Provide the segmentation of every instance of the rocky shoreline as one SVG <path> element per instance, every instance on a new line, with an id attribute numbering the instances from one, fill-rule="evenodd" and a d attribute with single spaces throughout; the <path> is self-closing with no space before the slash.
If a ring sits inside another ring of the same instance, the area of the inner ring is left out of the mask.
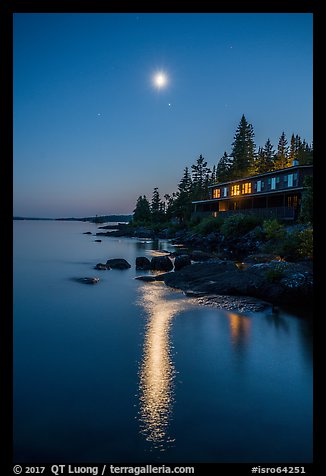
<path id="1" fill-rule="evenodd" d="M 154 257 L 150 260 L 142 255 L 136 258 L 135 269 L 147 271 L 145 275 L 135 277 L 146 282 L 155 281 L 162 281 L 169 287 L 180 290 L 190 297 L 196 299 L 198 303 L 206 305 L 238 309 L 260 310 L 268 306 L 296 305 L 312 306 L 313 300 L 313 275 L 312 260 L 305 260 L 298 262 L 290 262 L 278 256 L 259 252 L 259 247 L 249 234 L 236 241 L 229 243 L 221 250 L 221 246 L 215 246 L 222 241 L 216 234 L 204 237 L 192 236 L 188 233 L 179 233 L 179 236 L 170 237 L 171 242 L 176 248 L 174 253 L 166 252 Z M 131 231 L 130 227 L 123 225 L 119 230 L 96 233 L 96 235 L 117 236 L 135 236 L 143 238 L 157 239 L 168 238 L 161 235 L 157 236 L 150 230 L 144 229 Z M 209 246 L 210 241 L 214 246 Z"/>

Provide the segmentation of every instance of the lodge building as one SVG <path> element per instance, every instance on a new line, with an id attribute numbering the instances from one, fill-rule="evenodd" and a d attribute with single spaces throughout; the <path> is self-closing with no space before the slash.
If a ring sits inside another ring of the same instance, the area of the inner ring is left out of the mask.
<path id="1" fill-rule="evenodd" d="M 261 216 L 265 218 L 275 218 L 283 220 L 296 220 L 300 209 L 302 193 L 305 187 L 304 182 L 305 177 L 313 175 L 313 165 L 298 165 L 297 161 L 293 161 L 293 165 L 290 167 L 256 175 L 237 180 L 215 184 L 209 187 L 209 199 L 196 201 L 192 201 L 194 209 L 193 216 L 200 216 L 211 215 L 217 217 L 220 213 L 224 216 L 240 212 L 246 214 L 250 213 Z"/>

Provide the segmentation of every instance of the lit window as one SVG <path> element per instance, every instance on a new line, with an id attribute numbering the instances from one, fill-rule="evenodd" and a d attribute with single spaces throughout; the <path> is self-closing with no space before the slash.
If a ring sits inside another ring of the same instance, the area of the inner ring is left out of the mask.
<path id="1" fill-rule="evenodd" d="M 251 182 L 246 182 L 248 183 L 243 183 L 242 186 L 242 194 L 250 194 L 252 189 L 252 186 Z"/>
<path id="2" fill-rule="evenodd" d="M 221 194 L 221 189 L 217 188 L 218 189 L 213 189 L 213 198 L 220 198 Z"/>
<path id="3" fill-rule="evenodd" d="M 235 196 L 240 195 L 240 185 L 238 184 L 234 185 L 232 185 L 231 188 L 231 196 Z"/>
<path id="4" fill-rule="evenodd" d="M 276 177 L 273 177 L 271 180 L 271 188 L 273 191 L 276 187 Z"/>

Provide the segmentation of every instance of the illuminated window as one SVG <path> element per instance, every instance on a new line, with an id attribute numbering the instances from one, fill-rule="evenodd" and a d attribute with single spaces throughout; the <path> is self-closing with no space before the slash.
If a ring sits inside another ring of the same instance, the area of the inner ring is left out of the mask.
<path id="1" fill-rule="evenodd" d="M 213 189 L 213 198 L 220 198 L 221 194 L 221 189 L 217 188 L 219 189 Z"/>
<path id="2" fill-rule="evenodd" d="M 242 194 L 250 194 L 252 190 L 252 186 L 251 182 L 246 182 L 248 183 L 243 183 L 242 186 Z"/>
<path id="3" fill-rule="evenodd" d="M 276 187 L 276 177 L 272 177 L 274 178 L 271 178 L 271 188 L 273 191 Z"/>
<path id="4" fill-rule="evenodd" d="M 257 192 L 261 192 L 262 186 L 262 182 L 263 181 L 259 180 L 257 182 Z"/>
<path id="5" fill-rule="evenodd" d="M 298 206 L 298 196 L 294 195 L 296 196 L 291 196 L 287 197 L 287 206 L 291 208 L 292 207 L 297 208 Z"/>
<path id="6" fill-rule="evenodd" d="M 240 195 L 240 185 L 238 184 L 234 185 L 232 185 L 231 188 L 231 196 L 235 196 Z"/>

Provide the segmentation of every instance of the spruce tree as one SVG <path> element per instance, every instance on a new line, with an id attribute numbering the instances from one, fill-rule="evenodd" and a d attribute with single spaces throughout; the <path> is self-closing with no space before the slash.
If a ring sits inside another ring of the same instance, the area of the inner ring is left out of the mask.
<path id="1" fill-rule="evenodd" d="M 208 198 L 208 185 L 209 181 L 208 177 L 211 172 L 209 168 L 207 167 L 207 163 L 201 153 L 199 157 L 196 162 L 196 164 L 191 165 L 192 173 L 192 200 L 200 200 Z"/>
<path id="2" fill-rule="evenodd" d="M 250 175 L 250 174 L 254 168 L 255 152 L 254 133 L 253 126 L 248 123 L 244 115 L 243 114 L 234 137 L 234 141 L 232 144 L 232 154 L 233 158 L 232 175 L 232 179 L 238 179 Z"/>
<path id="3" fill-rule="evenodd" d="M 289 150 L 287 140 L 284 131 L 283 131 L 280 137 L 278 144 L 277 151 L 274 164 L 275 170 L 282 169 L 287 167 L 290 165 L 289 160 Z"/>
<path id="4" fill-rule="evenodd" d="M 161 221 L 164 216 L 163 206 L 161 201 L 159 192 L 158 187 L 154 187 L 152 198 L 150 210 L 151 208 L 151 216 L 152 222 L 157 223 Z"/>
<path id="5" fill-rule="evenodd" d="M 142 195 L 144 196 L 139 196 L 137 200 L 135 209 L 133 212 L 133 221 L 137 222 L 135 221 L 149 222 L 151 218 L 151 213 L 149 201 L 147 200 L 146 195 Z"/>
<path id="6" fill-rule="evenodd" d="M 299 165 L 312 165 L 313 163 L 313 146 L 308 144 L 304 139 L 302 146 L 302 150 L 301 154 L 298 158 L 299 162 Z"/>
<path id="7" fill-rule="evenodd" d="M 269 138 L 268 138 L 265 144 L 264 148 L 259 148 L 256 160 L 255 161 L 256 165 L 255 169 L 255 173 L 266 173 L 272 171 L 274 168 L 274 164 L 275 152 Z"/>
<path id="8" fill-rule="evenodd" d="M 191 215 L 192 205 L 192 180 L 189 171 L 188 166 L 184 170 L 184 174 L 178 185 L 178 189 L 174 203 L 174 215 L 178 218 L 180 222 L 184 222 L 189 220 Z"/>
<path id="9" fill-rule="evenodd" d="M 213 165 L 212 172 L 210 178 L 210 184 L 212 185 L 216 183 L 216 167 L 217 166 Z"/>
<path id="10" fill-rule="evenodd" d="M 292 132 L 291 141 L 290 139 L 289 157 L 289 162 L 292 166 L 293 163 L 293 160 L 297 159 L 297 154 L 295 137 L 293 133 Z"/>
<path id="11" fill-rule="evenodd" d="M 226 151 L 225 151 L 223 155 L 220 159 L 217 165 L 216 170 L 216 181 L 219 182 L 225 182 L 231 179 L 233 162 L 232 158 L 228 155 Z"/>

